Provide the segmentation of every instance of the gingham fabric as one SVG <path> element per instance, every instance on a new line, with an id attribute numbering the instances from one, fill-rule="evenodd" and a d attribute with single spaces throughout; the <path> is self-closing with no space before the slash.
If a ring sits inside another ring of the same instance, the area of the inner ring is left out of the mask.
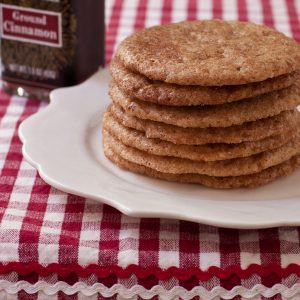
<path id="1" fill-rule="evenodd" d="M 229 230 L 176 220 L 131 218 L 106 205 L 61 192 L 46 184 L 32 167 L 22 158 L 20 140 L 17 133 L 18 127 L 23 120 L 45 107 L 47 103 L 8 95 L 0 90 L 0 299 L 101 299 L 105 297 L 120 299 L 130 298 L 183 299 L 300 299 L 300 228 L 278 228 L 262 230 Z M 188 0 L 106 0 L 106 56 L 109 63 L 116 46 L 127 34 L 146 26 L 183 20 L 218 18 L 248 20 L 272 26 L 300 41 L 300 0 Z"/>

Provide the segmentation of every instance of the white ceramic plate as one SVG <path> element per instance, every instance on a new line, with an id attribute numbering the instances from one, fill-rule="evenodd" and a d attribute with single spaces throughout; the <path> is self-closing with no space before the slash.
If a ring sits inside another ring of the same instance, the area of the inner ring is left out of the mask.
<path id="1" fill-rule="evenodd" d="M 40 112 L 30 117 L 21 124 L 19 131 L 20 136 L 23 142 L 23 153 L 26 159 L 36 168 L 43 179 L 52 186 L 64 191 L 106 203 L 131 216 L 142 217 L 153 217 L 174 218 L 225 227 L 238 228 L 260 228 L 284 225 L 300 225 L 300 170 L 288 177 L 280 179 L 273 183 L 257 189 L 215 190 L 195 185 L 171 183 L 145 177 L 121 170 L 106 159 L 102 151 L 101 138 L 101 122 L 102 116 L 109 102 L 107 94 L 109 78 L 107 71 L 100 71 L 83 84 L 74 87 L 59 89 L 52 92 L 50 105 Z"/>

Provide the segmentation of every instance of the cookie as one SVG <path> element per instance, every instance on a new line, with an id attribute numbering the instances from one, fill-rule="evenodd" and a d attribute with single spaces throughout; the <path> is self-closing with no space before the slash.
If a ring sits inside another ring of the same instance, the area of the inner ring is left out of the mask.
<path id="1" fill-rule="evenodd" d="M 286 176 L 290 174 L 300 166 L 300 156 L 295 156 L 288 160 L 278 165 L 269 168 L 255 174 L 232 177 L 217 177 L 195 174 L 178 174 L 162 173 L 141 165 L 129 161 L 124 159 L 112 150 L 106 143 L 104 146 L 104 152 L 107 158 L 117 165 L 122 169 L 155 178 L 169 181 L 185 183 L 191 183 L 198 184 L 212 188 L 225 189 L 245 187 L 252 188 L 267 184 L 273 181 L 279 177 Z"/>
<path id="2" fill-rule="evenodd" d="M 141 74 L 132 72 L 127 69 L 120 63 L 118 59 L 113 59 L 110 65 L 110 72 L 118 87 L 126 94 L 132 98 L 154 103 L 165 105 L 179 106 L 210 105 L 214 105 L 233 102 L 243 99 L 252 97 L 291 86 L 300 76 L 299 72 L 294 72 L 267 79 L 261 82 L 247 84 L 218 87 L 212 86 L 188 86 L 172 84 L 169 84 L 162 81 L 153 81 Z"/>
<path id="3" fill-rule="evenodd" d="M 285 35 L 265 26 L 247 22 L 212 20 L 196 21 L 190 21 L 151 27 L 137 32 L 128 37 L 121 43 L 116 52 L 116 56 L 126 68 L 133 72 L 142 74 L 150 79 L 182 85 L 216 86 L 245 84 L 261 81 L 296 71 L 300 68 L 300 46 L 293 40 Z"/>
<path id="4" fill-rule="evenodd" d="M 173 157 L 153 155 L 129 146 L 123 144 L 104 129 L 103 130 L 103 143 L 108 145 L 113 151 L 126 160 L 136 163 L 163 173 L 182 174 L 190 173 L 201 174 L 218 177 L 246 175 L 256 173 L 270 167 L 281 163 L 300 153 L 300 137 L 298 137 L 279 148 L 264 152 L 251 156 L 243 158 L 237 158 L 229 160 L 215 161 L 210 162 L 198 161 Z"/>
<path id="5" fill-rule="evenodd" d="M 154 155 L 179 157 L 198 161 L 212 161 L 225 160 L 240 157 L 245 157 L 277 148 L 283 145 L 294 138 L 298 132 L 290 132 L 278 135 L 272 136 L 262 140 L 254 142 L 247 142 L 236 144 L 217 144 L 195 145 L 179 145 L 157 139 L 146 138 L 144 133 L 124 126 L 114 119 L 110 112 L 106 112 L 103 119 L 103 128 L 120 141 L 127 146 L 131 146 L 138 149 Z"/>
<path id="6" fill-rule="evenodd" d="M 233 103 L 210 106 L 184 107 L 176 107 L 160 105 L 138 100 L 134 100 L 124 94 L 113 81 L 110 86 L 109 94 L 113 102 L 121 106 L 128 115 L 142 119 L 155 121 L 187 128 L 228 127 L 234 125 L 239 125 L 244 123 L 258 120 L 276 115 L 283 111 L 294 109 L 300 102 L 300 86 L 299 82 L 288 88 L 262 95 L 252 98 Z"/>
<path id="7" fill-rule="evenodd" d="M 239 143 L 243 142 L 256 141 L 275 135 L 288 132 L 295 128 L 299 124 L 300 116 L 299 112 L 297 110 L 285 111 L 276 116 L 256 121 L 228 127 L 222 128 L 213 127 L 209 128 L 185 128 L 153 121 L 138 119 L 138 118 L 127 115 L 120 106 L 114 104 L 108 109 L 113 115 L 122 125 L 144 132 L 147 138 L 158 138 L 162 140 L 171 142 L 175 144 L 200 145 L 211 143 Z"/>

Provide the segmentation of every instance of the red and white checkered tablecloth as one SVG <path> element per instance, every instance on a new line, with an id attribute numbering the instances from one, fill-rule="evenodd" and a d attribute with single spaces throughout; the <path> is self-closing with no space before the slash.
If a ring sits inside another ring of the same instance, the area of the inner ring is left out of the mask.
<path id="1" fill-rule="evenodd" d="M 24 119 L 45 107 L 46 103 L 8 95 L 0 90 L 0 299 L 101 299 L 105 297 L 119 299 L 155 298 L 160 299 L 222 299 L 300 299 L 300 229 L 296 227 L 259 230 L 229 230 L 182 221 L 161 219 L 140 219 L 128 217 L 109 206 L 58 191 L 44 182 L 33 168 L 22 157 L 20 140 L 17 133 L 18 126 Z M 127 34 L 146 26 L 183 20 L 218 18 L 248 20 L 269 25 L 293 37 L 300 42 L 300 0 L 115 0 L 106 0 L 107 33 L 106 40 L 107 62 L 109 62 L 116 46 Z"/>

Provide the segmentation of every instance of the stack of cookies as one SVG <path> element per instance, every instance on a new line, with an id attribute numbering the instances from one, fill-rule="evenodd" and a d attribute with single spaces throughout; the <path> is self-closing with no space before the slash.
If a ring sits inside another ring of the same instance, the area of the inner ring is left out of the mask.
<path id="1" fill-rule="evenodd" d="M 153 177 L 177 182 L 196 183 L 216 188 L 256 187 L 293 172 L 300 164 L 300 115 L 296 108 L 300 103 L 300 47 L 291 39 L 265 26 L 244 22 L 229 22 L 217 20 L 176 23 L 142 30 L 126 38 L 120 45 L 110 66 L 112 78 L 109 92 L 112 103 L 106 112 L 103 121 L 103 138 L 105 155 L 121 168 Z"/>

